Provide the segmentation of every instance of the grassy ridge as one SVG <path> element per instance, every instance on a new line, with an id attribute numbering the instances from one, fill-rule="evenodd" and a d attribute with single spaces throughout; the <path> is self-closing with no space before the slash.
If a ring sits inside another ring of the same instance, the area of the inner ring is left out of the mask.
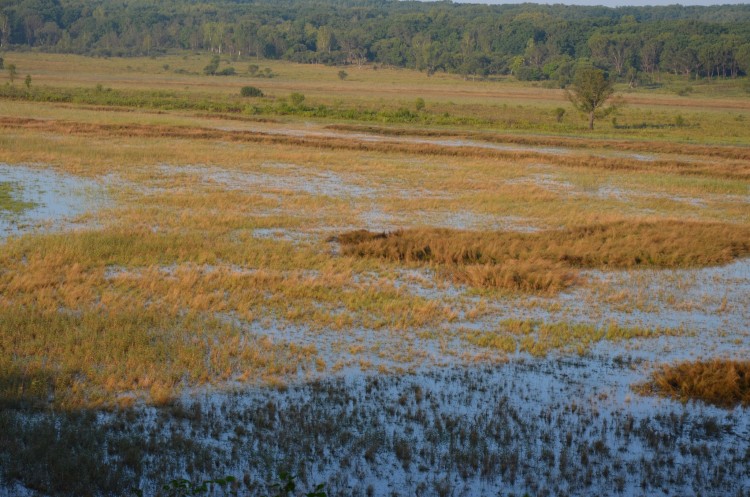
<path id="1" fill-rule="evenodd" d="M 362 230 L 342 234 L 337 239 L 343 247 L 343 253 L 360 257 L 374 257 L 405 263 L 425 263 L 441 265 L 454 279 L 474 286 L 540 292 L 554 292 L 574 284 L 576 280 L 575 268 L 620 269 L 647 267 L 658 268 L 699 267 L 725 263 L 750 254 L 750 229 L 738 225 L 664 220 L 656 222 L 627 221 L 534 233 L 501 232 L 487 233 L 425 228 L 384 233 L 374 233 Z"/>

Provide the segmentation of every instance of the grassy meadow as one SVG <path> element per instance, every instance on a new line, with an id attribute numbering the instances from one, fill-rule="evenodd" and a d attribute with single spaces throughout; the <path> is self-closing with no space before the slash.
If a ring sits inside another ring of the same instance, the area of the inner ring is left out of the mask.
<path id="1" fill-rule="evenodd" d="M 236 76 L 204 76 L 209 55 L 189 52 L 151 58 L 95 58 L 32 52 L 4 52 L 5 64 L 15 63 L 19 76 L 13 84 L 0 81 L 0 162 L 33 178 L 25 184 L 0 180 L 0 216 L 21 219 L 20 229 L 0 236 L 0 426 L 21 432 L 23 423 L 9 416 L 51 412 L 66 416 L 71 433 L 80 430 L 84 413 L 105 412 L 128 417 L 155 408 L 162 428 L 176 418 L 203 430 L 198 414 L 179 411 L 206 392 L 325 390 L 320 382 L 359 377 L 399 383 L 404 375 L 429 378 L 437 370 L 468 367 L 467 378 L 483 368 L 537 371 L 605 361 L 583 376 L 622 376 L 624 384 L 601 377 L 602 389 L 585 409 L 626 415 L 630 405 L 681 410 L 680 402 L 654 400 L 652 395 L 738 408 L 734 415 L 747 422 L 747 363 L 730 363 L 750 354 L 750 273 L 750 95 L 743 80 L 687 81 L 668 75 L 651 88 L 616 88 L 620 109 L 590 132 L 560 89 L 516 82 L 511 76 L 487 81 L 383 67 L 347 67 L 348 78 L 338 78 L 340 68 L 251 59 L 222 61 L 221 67 L 235 67 Z M 44 171 L 98 185 L 80 194 L 98 206 L 66 219 L 66 226 L 22 220 L 39 206 L 23 192 L 35 189 L 34 174 Z M 160 463 L 154 443 L 147 449 L 128 438 L 129 456 L 110 460 L 124 482 L 152 481 L 160 475 L 212 475 L 211 459 Z M 367 451 L 392 451 L 407 475 L 423 456 L 406 452 L 408 437 L 358 448 L 367 464 L 381 461 Z M 43 494 L 73 495 L 84 487 L 28 476 L 18 468 L 9 478 Z M 5 440 L 28 461 L 41 457 L 36 448 Z M 275 426 L 276 413 L 251 418 L 255 426 Z M 422 417 L 412 391 L 400 406 Z M 109 493 L 119 484 L 92 479 L 90 486 Z M 265 97 L 240 97 L 240 88 L 258 86 Z M 299 415 L 288 401 L 278 404 L 289 420 Z M 254 491 L 258 475 L 247 470 L 246 491 Z M 467 474 L 492 471 L 465 460 Z M 292 460 L 268 461 L 269 474 Z M 303 466 L 302 475 L 334 475 Z M 598 472 L 592 479 L 607 487 L 608 477 Z M 159 471 L 147 474 L 145 459 Z M 566 109 L 560 123 L 555 109 Z"/>

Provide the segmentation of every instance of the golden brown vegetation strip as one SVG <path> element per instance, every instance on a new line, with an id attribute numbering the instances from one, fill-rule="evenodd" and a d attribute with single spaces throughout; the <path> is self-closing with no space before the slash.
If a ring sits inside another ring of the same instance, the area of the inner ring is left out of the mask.
<path id="1" fill-rule="evenodd" d="M 684 362 L 665 365 L 653 373 L 649 383 L 635 387 L 642 393 L 652 393 L 677 399 L 684 402 L 691 400 L 698 400 L 722 407 L 732 407 L 737 405 L 750 406 L 750 361 L 742 361 L 722 359 L 714 359 L 709 361 Z"/>
<path id="2" fill-rule="evenodd" d="M 696 267 L 722 264 L 750 254 L 750 228 L 740 225 L 662 220 L 658 221 L 625 221 L 533 233 L 505 232 L 477 232 L 432 228 L 402 230 L 390 233 L 375 233 L 363 230 L 345 233 L 338 237 L 344 254 L 362 257 L 372 257 L 407 263 L 432 263 L 443 267 L 457 281 L 480 287 L 504 288 L 524 291 L 555 292 L 576 282 L 575 268 L 615 269 L 644 267 L 661 268 Z"/>
<path id="3" fill-rule="evenodd" d="M 342 131 L 361 132 L 390 136 L 435 137 L 448 137 L 458 139 L 469 139 L 494 143 L 502 143 L 535 146 L 550 147 L 592 148 L 634 151 L 634 152 L 680 154 L 709 157 L 718 157 L 739 160 L 750 160 L 750 147 L 726 146 L 717 145 L 711 146 L 659 141 L 650 141 L 618 140 L 595 138 L 580 138 L 556 136 L 535 136 L 512 134 L 490 134 L 479 132 L 458 132 L 450 130 L 424 129 L 348 124 L 333 124 L 325 127 L 328 129 Z"/>
<path id="4" fill-rule="evenodd" d="M 725 161 L 717 163 L 710 163 L 668 160 L 643 161 L 627 158 L 612 158 L 593 156 L 580 157 L 541 151 L 505 151 L 480 147 L 461 147 L 433 144 L 386 141 L 378 142 L 358 140 L 354 137 L 328 137 L 312 136 L 302 137 L 279 134 L 197 127 L 133 124 L 101 124 L 6 117 L 0 119 L 0 128 L 22 128 L 37 131 L 96 136 L 119 136 L 153 138 L 169 138 L 199 140 L 219 140 L 239 142 L 276 144 L 338 150 L 371 151 L 394 153 L 516 160 L 537 160 L 541 157 L 553 157 L 557 165 L 569 167 L 612 170 L 669 172 L 674 174 L 736 179 L 750 179 L 750 161 Z"/>
<path id="5" fill-rule="evenodd" d="M 403 292 L 391 285 L 352 285 L 350 268 L 332 266 L 327 255 L 318 255 L 303 249 L 293 249 L 287 243 L 247 238 L 234 241 L 210 231 L 174 234 L 152 233 L 148 230 L 113 230 L 36 235 L 9 240 L 0 254 L 0 297 L 17 305 L 33 306 L 50 311 L 58 309 L 84 310 L 93 303 L 115 311 L 138 305 L 157 304 L 175 314 L 188 310 L 209 313 L 229 313 L 250 323 L 257 318 L 273 317 L 312 326 L 339 329 L 361 326 L 373 329 L 383 328 L 402 329 L 444 322 L 448 311 L 436 302 Z M 112 267 L 122 270 L 107 276 Z"/>

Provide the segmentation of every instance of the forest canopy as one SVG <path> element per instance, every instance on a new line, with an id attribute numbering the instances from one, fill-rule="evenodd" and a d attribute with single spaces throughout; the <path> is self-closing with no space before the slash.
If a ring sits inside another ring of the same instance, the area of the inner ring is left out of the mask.
<path id="1" fill-rule="evenodd" d="M 0 0 L 0 50 L 28 48 L 103 56 L 155 55 L 173 49 L 207 51 L 224 56 L 282 59 L 306 63 L 361 65 L 368 63 L 413 68 L 430 73 L 444 71 L 476 77 L 510 73 L 523 80 L 553 80 L 564 86 L 570 82 L 578 66 L 592 65 L 607 71 L 610 75 L 633 84 L 665 71 L 689 77 L 734 77 L 750 73 L 750 5 L 638 7 L 616 8 L 534 4 L 498 5 L 453 4 L 449 2 L 405 2 L 393 0 L 221 0 L 202 2 L 192 0 L 96 0 Z"/>

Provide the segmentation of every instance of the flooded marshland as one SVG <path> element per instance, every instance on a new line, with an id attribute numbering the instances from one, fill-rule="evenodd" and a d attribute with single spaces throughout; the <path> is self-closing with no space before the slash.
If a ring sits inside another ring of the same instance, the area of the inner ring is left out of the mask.
<path id="1" fill-rule="evenodd" d="M 179 147 L 187 142 L 173 138 L 168 153 L 136 164 L 107 158 L 107 167 L 92 163 L 72 169 L 2 164 L 0 176 L 14 205 L 0 212 L 2 255 L 0 270 L 0 325 L 17 355 L 3 359 L 0 476 L 4 495 L 74 495 L 95 487 L 98 494 L 121 494 L 123 488 L 139 488 L 151 496 L 169 479 L 236 476 L 240 494 L 263 494 L 284 470 L 294 473 L 301 488 L 323 483 L 331 496 L 588 495 L 748 495 L 750 488 L 750 416 L 746 405 L 722 408 L 696 400 L 680 401 L 653 395 L 642 387 L 663 364 L 712 358 L 746 359 L 750 353 L 750 261 L 742 234 L 748 222 L 748 184 L 743 180 L 654 172 L 593 171 L 555 164 L 556 148 L 516 162 L 371 150 L 348 152 L 207 140 L 208 154 Z M 705 260 L 667 242 L 664 257 L 615 265 L 615 246 L 595 245 L 612 258 L 585 265 L 574 258 L 592 249 L 576 241 L 559 261 L 548 262 L 561 245 L 557 232 L 616 224 L 630 243 L 639 243 L 639 221 L 687 223 L 690 229 L 719 229 L 739 239 Z M 497 245 L 514 244 L 509 261 L 482 258 L 472 247 L 456 247 L 455 263 L 436 261 L 436 243 L 421 259 L 350 252 L 342 238 L 356 229 L 382 234 L 435 229 L 446 235 L 499 233 Z M 541 290 L 470 277 L 497 266 L 520 268 L 513 278 L 526 279 L 523 246 L 533 239 L 549 272 L 564 271 L 564 284 Z"/>

